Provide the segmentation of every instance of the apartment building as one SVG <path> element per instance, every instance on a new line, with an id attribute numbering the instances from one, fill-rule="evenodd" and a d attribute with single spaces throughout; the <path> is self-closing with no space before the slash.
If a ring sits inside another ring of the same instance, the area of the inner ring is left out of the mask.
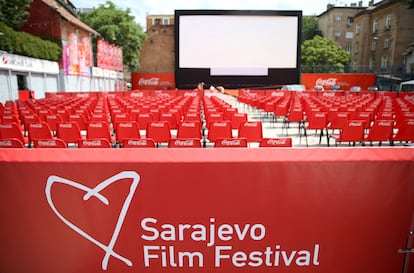
<path id="1" fill-rule="evenodd" d="M 342 48 L 346 51 L 350 53 L 352 52 L 352 41 L 354 37 L 353 19 L 355 15 L 362 11 L 366 9 L 366 7 L 363 7 L 363 2 L 359 1 L 358 3 L 353 3 L 349 6 L 337 6 L 330 4 L 327 5 L 327 10 L 319 15 L 318 16 L 318 26 L 322 33 L 324 37 L 332 40 L 336 42 L 336 44 Z"/>
<path id="2" fill-rule="evenodd" d="M 373 5 L 354 16 L 354 28 L 355 36 L 353 40 L 353 51 L 351 55 L 351 59 L 353 71 L 358 72 L 363 72 L 367 71 L 376 73 L 389 74 L 389 77 L 393 77 L 403 79 L 407 73 L 413 73 L 413 68 L 412 47 L 414 40 L 414 26 L 413 21 L 414 13 L 414 9 L 408 9 L 408 1 L 398 0 L 385 0 Z"/>

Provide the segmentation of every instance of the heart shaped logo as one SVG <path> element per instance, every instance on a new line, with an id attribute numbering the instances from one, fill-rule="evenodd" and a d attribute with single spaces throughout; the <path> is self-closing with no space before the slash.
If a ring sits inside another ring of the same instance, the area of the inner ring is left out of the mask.
<path id="1" fill-rule="evenodd" d="M 140 180 L 140 175 L 133 171 L 123 171 L 107 179 L 99 184 L 95 187 L 91 188 L 80 183 L 57 176 L 53 175 L 48 177 L 45 190 L 47 200 L 49 205 L 53 211 L 63 223 L 64 223 L 77 233 L 96 245 L 104 251 L 105 255 L 102 261 L 102 269 L 106 270 L 108 265 L 109 259 L 111 256 L 123 262 L 128 266 L 132 266 L 132 262 L 128 259 L 115 252 L 113 250 L 131 202 L 136 189 Z M 128 194 L 125 199 L 119 214 L 116 225 L 110 240 L 107 245 L 97 240 L 69 220 L 60 213 L 54 204 L 51 192 L 53 185 L 56 183 L 64 184 L 75 188 L 85 192 L 83 196 L 83 200 L 86 201 L 91 197 L 95 197 L 109 207 L 109 202 L 107 198 L 101 194 L 104 189 L 112 184 L 116 183 L 123 179 L 133 179 Z"/>

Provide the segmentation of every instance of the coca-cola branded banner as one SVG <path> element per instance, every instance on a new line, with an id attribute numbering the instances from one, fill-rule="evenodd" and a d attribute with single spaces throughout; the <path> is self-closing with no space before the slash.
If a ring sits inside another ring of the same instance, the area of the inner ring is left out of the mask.
<path id="1" fill-rule="evenodd" d="M 175 73 L 132 73 L 131 75 L 132 85 L 132 89 L 136 90 L 143 89 L 153 90 L 160 89 L 175 89 Z"/>
<path id="2" fill-rule="evenodd" d="M 375 74 L 331 74 L 309 73 L 301 73 L 301 81 L 305 86 L 307 90 L 313 90 L 314 86 L 323 86 L 325 90 L 330 90 L 331 86 L 340 86 L 342 90 L 347 91 L 353 86 L 360 86 L 363 90 L 367 90 L 369 86 L 374 86 L 376 77 Z"/>
<path id="3" fill-rule="evenodd" d="M 206 149 L 184 148 L 144 149 L 8 149 L 0 149 L 0 242 L 0 272 L 49 273 L 63 272 L 68 273 L 170 272 L 175 273 L 227 273 L 231 272 L 288 273 L 296 272 L 339 273 L 360 272 L 369 273 L 412 272 L 414 253 L 410 252 L 414 237 L 409 232 L 414 229 L 414 150 L 408 148 L 336 149 L 218 148 Z"/>
<path id="4" fill-rule="evenodd" d="M 97 55 L 98 67 L 108 70 L 123 71 L 123 59 L 122 48 L 116 46 L 107 42 L 108 41 L 102 40 L 98 40 L 97 45 Z"/>
<path id="5" fill-rule="evenodd" d="M 92 58 L 91 43 L 91 38 L 88 36 L 78 37 L 78 33 L 72 32 L 68 34 L 67 40 L 62 39 L 62 58 L 64 70 L 65 75 L 81 76 L 90 77 L 91 75 Z"/>

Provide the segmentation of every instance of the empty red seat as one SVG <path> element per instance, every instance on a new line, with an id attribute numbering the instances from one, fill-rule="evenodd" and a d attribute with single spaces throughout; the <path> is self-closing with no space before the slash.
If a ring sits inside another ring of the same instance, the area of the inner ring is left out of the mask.
<path id="1" fill-rule="evenodd" d="M 259 147 L 292 147 L 292 138 L 266 138 L 262 139 L 259 145 Z"/>
<path id="2" fill-rule="evenodd" d="M 37 148 L 67 148 L 67 144 L 61 139 L 37 139 L 35 140 L 34 141 L 34 147 Z"/>
<path id="3" fill-rule="evenodd" d="M 214 146 L 216 148 L 246 148 L 248 147 L 248 143 L 246 139 L 244 138 L 220 138 L 215 141 Z"/>
<path id="4" fill-rule="evenodd" d="M 78 141 L 78 147 L 81 148 L 110 148 L 112 147 L 110 142 L 106 139 L 105 139 L 101 138 L 103 139 L 82 139 Z"/>
<path id="5" fill-rule="evenodd" d="M 201 147 L 201 143 L 200 139 L 196 139 L 186 138 L 181 139 L 177 138 L 178 139 L 170 139 L 168 143 L 168 147 L 171 148 L 199 148 Z"/>

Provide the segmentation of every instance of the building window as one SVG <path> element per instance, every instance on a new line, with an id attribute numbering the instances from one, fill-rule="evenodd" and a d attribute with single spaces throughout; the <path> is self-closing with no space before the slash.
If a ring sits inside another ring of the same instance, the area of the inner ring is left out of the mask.
<path id="1" fill-rule="evenodd" d="M 169 18 L 164 18 L 163 21 L 163 25 L 169 25 Z"/>
<path id="2" fill-rule="evenodd" d="M 354 49 L 354 53 L 357 54 L 359 53 L 359 42 L 356 42 L 355 45 Z"/>
<path id="3" fill-rule="evenodd" d="M 340 20 L 341 22 L 341 15 L 336 15 L 335 17 L 335 21 L 339 22 Z"/>
<path id="4" fill-rule="evenodd" d="M 334 36 L 338 38 L 341 37 L 341 31 L 335 31 Z"/>
<path id="5" fill-rule="evenodd" d="M 361 29 L 361 28 L 360 24 L 356 24 L 355 29 L 355 33 L 358 34 L 360 33 Z"/>
<path id="6" fill-rule="evenodd" d="M 389 38 L 385 38 L 384 41 L 384 49 L 388 49 L 389 47 Z"/>
<path id="7" fill-rule="evenodd" d="M 392 16 L 393 15 L 389 14 L 386 16 L 385 25 L 385 29 L 389 29 L 391 28 Z"/>
<path id="8" fill-rule="evenodd" d="M 369 59 L 369 70 L 373 70 L 374 66 L 374 60 L 371 56 Z"/>
<path id="9" fill-rule="evenodd" d="M 153 25 L 161 25 L 161 18 L 154 18 L 153 21 Z"/>
<path id="10" fill-rule="evenodd" d="M 353 23 L 353 17 L 347 17 L 347 24 L 350 25 Z"/>
<path id="11" fill-rule="evenodd" d="M 377 46 L 377 41 L 375 38 L 373 41 L 372 39 L 371 50 L 374 51 L 375 51 Z"/>
<path id="12" fill-rule="evenodd" d="M 387 69 L 388 63 L 388 56 L 383 56 L 381 59 L 381 68 L 383 69 Z"/>
<path id="13" fill-rule="evenodd" d="M 345 47 L 345 51 L 349 53 L 352 53 L 352 44 L 350 43 L 346 43 Z"/>
<path id="14" fill-rule="evenodd" d="M 353 63 L 353 71 L 358 71 L 358 60 L 355 59 Z"/>
<path id="15" fill-rule="evenodd" d="M 372 28 L 372 32 L 375 33 L 377 32 L 378 28 L 378 20 L 376 19 L 374 19 Z"/>

